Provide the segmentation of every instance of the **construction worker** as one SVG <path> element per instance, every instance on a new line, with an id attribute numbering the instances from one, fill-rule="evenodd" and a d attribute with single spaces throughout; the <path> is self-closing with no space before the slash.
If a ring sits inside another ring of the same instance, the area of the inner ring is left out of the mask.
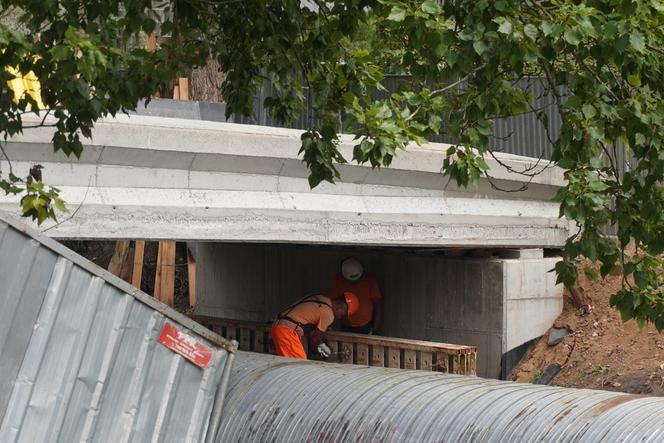
<path id="1" fill-rule="evenodd" d="M 380 330 L 382 319 L 382 298 L 377 281 L 370 273 L 366 272 L 359 260 L 354 257 L 348 257 L 341 263 L 341 272 L 335 276 L 328 294 L 332 299 L 345 292 L 353 292 L 359 300 L 359 307 L 356 312 L 341 320 L 341 330 L 347 332 L 373 334 Z"/>
<path id="2" fill-rule="evenodd" d="M 327 357 L 331 354 L 331 350 L 326 344 L 321 342 L 322 336 L 335 319 L 343 319 L 357 311 L 359 305 L 357 295 L 348 292 L 333 300 L 323 295 L 311 295 L 303 298 L 280 313 L 271 328 L 272 338 L 278 355 L 294 358 L 307 359 L 302 340 L 306 332 L 308 336 L 310 349 L 316 348 L 323 357 Z"/>

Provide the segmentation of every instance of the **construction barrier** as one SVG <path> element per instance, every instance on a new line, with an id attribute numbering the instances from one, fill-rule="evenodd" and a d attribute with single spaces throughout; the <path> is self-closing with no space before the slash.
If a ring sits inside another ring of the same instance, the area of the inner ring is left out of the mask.
<path id="1" fill-rule="evenodd" d="M 407 369 L 417 369 L 463 375 L 476 375 L 477 350 L 475 346 L 470 346 L 370 335 L 346 333 L 335 331 L 327 331 L 324 337 L 332 351 L 329 362 Z M 262 353 L 274 353 L 274 347 L 271 338 L 271 323 L 266 323 L 202 316 L 192 316 L 194 320 L 229 340 L 238 340 L 240 350 Z"/>
<path id="2" fill-rule="evenodd" d="M 0 442 L 92 441 L 105 442 L 193 442 L 214 441 L 221 416 L 226 387 L 236 347 L 234 343 L 225 340 L 51 239 L 0 212 Z"/>

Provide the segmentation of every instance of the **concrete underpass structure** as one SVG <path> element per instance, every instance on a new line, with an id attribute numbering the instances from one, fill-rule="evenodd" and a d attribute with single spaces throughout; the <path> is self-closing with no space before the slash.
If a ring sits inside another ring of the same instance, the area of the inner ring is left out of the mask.
<path id="1" fill-rule="evenodd" d="M 301 130 L 141 116 L 124 116 L 98 122 L 79 161 L 51 151 L 51 128 L 31 129 L 7 142 L 6 149 L 16 175 L 24 177 L 32 164 L 43 164 L 44 182 L 59 187 L 74 217 L 42 228 L 50 237 L 75 239 L 172 239 L 196 243 L 198 294 L 197 313 L 256 321 L 269 321 L 280 308 L 310 291 L 325 292 L 342 259 L 350 254 L 359 257 L 380 282 L 385 302 L 383 335 L 478 345 L 478 375 L 499 377 L 503 355 L 545 332 L 562 309 L 562 289 L 550 271 L 558 258 L 545 256 L 544 252 L 561 247 L 570 232 L 569 222 L 558 218 L 558 206 L 550 200 L 563 183 L 562 171 L 549 167 L 533 178 L 509 171 L 489 158 L 494 185 L 514 191 L 530 181 L 525 192 L 503 192 L 484 179 L 475 187 L 461 190 L 440 173 L 447 145 L 429 144 L 400 153 L 388 170 L 355 165 L 338 165 L 342 177 L 336 185 L 324 184 L 311 191 L 307 182 L 308 170 L 298 157 Z M 498 155 L 500 162 L 519 172 L 532 166 L 535 160 L 511 155 Z M 471 248 L 488 251 L 478 257 L 455 257 L 454 248 Z M 0 209 L 17 213 L 18 198 L 1 196 Z M 340 149 L 345 158 L 352 158 L 352 139 L 343 135 Z M 0 165 L 5 172 L 9 166 L 5 160 Z"/>

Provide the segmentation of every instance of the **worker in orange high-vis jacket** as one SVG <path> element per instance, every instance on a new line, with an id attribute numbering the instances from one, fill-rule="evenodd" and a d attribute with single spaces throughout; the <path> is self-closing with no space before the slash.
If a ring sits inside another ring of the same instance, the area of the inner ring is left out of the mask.
<path id="1" fill-rule="evenodd" d="M 307 354 L 304 348 L 302 339 L 306 333 L 308 336 L 310 349 L 316 348 L 323 357 L 327 357 L 331 354 L 331 350 L 326 344 L 321 342 L 323 333 L 328 329 L 335 319 L 343 319 L 355 313 L 359 306 L 358 298 L 355 294 L 347 292 L 333 300 L 323 295 L 312 295 L 305 297 L 279 313 L 271 328 L 272 337 L 276 350 L 277 355 L 294 358 L 307 359 Z"/>
<path id="2" fill-rule="evenodd" d="M 341 272 L 335 276 L 328 293 L 331 298 L 337 297 L 345 292 L 351 292 L 357 296 L 359 302 L 359 306 L 356 312 L 341 320 L 341 331 L 346 332 L 366 334 L 374 334 L 381 330 L 382 322 L 382 314 L 383 306 L 381 293 L 376 278 L 365 270 L 360 262 L 354 257 L 348 257 L 341 263 Z"/>

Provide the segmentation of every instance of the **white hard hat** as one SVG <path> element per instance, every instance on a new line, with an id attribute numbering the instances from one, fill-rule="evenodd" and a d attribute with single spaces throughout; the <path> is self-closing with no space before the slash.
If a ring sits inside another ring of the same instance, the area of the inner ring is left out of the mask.
<path id="1" fill-rule="evenodd" d="M 363 271 L 363 267 L 361 263 L 354 257 L 346 258 L 342 263 L 341 268 L 341 272 L 344 278 L 351 281 L 355 281 L 362 277 Z"/>

